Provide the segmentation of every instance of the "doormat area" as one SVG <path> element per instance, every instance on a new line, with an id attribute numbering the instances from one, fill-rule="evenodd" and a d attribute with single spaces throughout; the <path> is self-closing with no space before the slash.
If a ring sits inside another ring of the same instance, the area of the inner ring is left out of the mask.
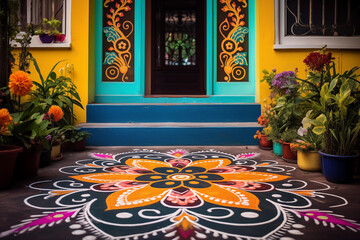
<path id="1" fill-rule="evenodd" d="M 293 179 L 290 174 L 297 168 L 292 166 L 282 165 L 272 160 L 261 160 L 260 153 L 246 153 L 235 155 L 213 150 L 194 152 L 179 149 L 164 153 L 147 150 L 140 150 L 112 155 L 108 154 L 92 153 L 89 158 L 77 161 L 75 166 L 69 166 L 59 169 L 64 175 L 64 179 L 36 182 L 30 185 L 37 193 L 23 200 L 27 206 L 37 209 L 38 213 L 24 220 L 19 219 L 19 224 L 0 234 L 0 238 L 9 239 L 44 239 L 39 237 L 43 234 L 49 239 L 79 239 L 83 240 L 106 239 L 121 239 L 134 240 L 139 239 L 176 240 L 187 239 L 191 240 L 204 239 L 306 239 L 307 228 L 321 227 L 325 229 L 336 229 L 359 237 L 360 224 L 336 214 L 336 209 L 347 206 L 347 200 L 342 197 L 329 193 L 330 186 L 317 181 Z"/>

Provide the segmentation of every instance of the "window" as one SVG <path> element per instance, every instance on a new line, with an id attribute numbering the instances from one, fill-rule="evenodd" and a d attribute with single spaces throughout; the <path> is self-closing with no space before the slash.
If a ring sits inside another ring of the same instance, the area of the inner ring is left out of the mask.
<path id="1" fill-rule="evenodd" d="M 149 92 L 153 95 L 205 95 L 206 88 L 205 77 L 205 23 L 205 18 L 206 0 L 152 0 L 151 7 L 148 11 L 151 15 L 151 26 L 147 25 L 151 29 L 151 33 L 147 36 L 151 41 L 151 61 L 147 63 L 151 68 L 151 88 Z"/>
<path id="2" fill-rule="evenodd" d="M 20 21 L 19 25 L 23 27 L 20 28 L 22 31 L 24 26 L 30 23 L 36 26 L 41 25 L 43 18 L 60 20 L 62 23 L 59 30 L 66 36 L 63 43 L 49 44 L 42 44 L 39 38 L 39 36 L 35 35 L 32 40 L 30 47 L 70 47 L 71 33 L 70 29 L 71 5 L 71 0 L 21 0 L 20 2 L 19 11 Z"/>
<path id="3" fill-rule="evenodd" d="M 275 0 L 275 49 L 317 48 L 320 48 L 326 44 L 328 48 L 343 49 L 360 49 L 360 18 L 358 17 L 360 13 L 360 1 L 356 0 Z"/>

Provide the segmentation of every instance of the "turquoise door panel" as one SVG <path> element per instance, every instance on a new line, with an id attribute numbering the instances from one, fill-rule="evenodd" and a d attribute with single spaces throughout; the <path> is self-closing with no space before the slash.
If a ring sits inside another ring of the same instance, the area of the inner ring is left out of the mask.
<path id="1" fill-rule="evenodd" d="M 229 96 L 239 96 L 248 97 L 255 100 L 255 8 L 255 0 L 248 0 L 248 25 L 249 31 L 245 38 L 248 38 L 249 47 L 248 48 L 248 76 L 249 82 L 219 82 L 217 78 L 217 67 L 213 68 L 213 77 L 214 75 L 213 84 L 214 85 L 213 92 L 214 95 Z M 216 42 L 218 37 L 217 34 L 217 21 L 220 21 L 220 19 L 214 19 L 213 27 L 214 31 L 214 54 L 212 60 L 214 66 L 216 66 L 218 56 L 216 56 L 217 50 Z M 217 9 L 216 1 L 214 1 L 213 14 L 215 16 L 217 15 L 217 11 L 221 11 L 221 9 Z"/>
<path id="2" fill-rule="evenodd" d="M 134 28 L 134 82 L 106 82 L 102 81 L 103 31 L 103 0 L 95 0 L 95 98 L 96 102 L 101 103 L 153 103 L 216 103 L 222 103 L 241 102 L 248 103 L 255 102 L 255 10 L 254 8 L 255 0 L 248 0 L 249 24 L 249 32 L 247 36 L 249 39 L 248 69 L 249 78 L 249 82 L 217 82 L 217 50 L 216 46 L 217 42 L 217 0 L 207 0 L 207 14 L 206 19 L 207 23 L 206 32 L 206 91 L 207 97 L 201 98 L 154 98 L 144 97 L 145 91 L 145 8 L 146 0 L 134 0 L 135 7 Z"/>
<path id="3" fill-rule="evenodd" d="M 116 95 L 120 96 L 125 95 L 144 95 L 144 53 L 145 55 L 144 49 L 145 43 L 143 39 L 145 39 L 144 17 L 145 15 L 145 0 L 138 0 L 134 1 L 135 6 L 134 29 L 134 55 L 133 59 L 134 63 L 134 82 L 105 82 L 102 78 L 102 70 L 103 62 L 102 58 L 103 52 L 103 4 L 104 0 L 96 0 L 95 3 L 95 73 L 95 84 L 96 89 L 95 91 L 96 95 L 104 96 L 109 95 Z"/>

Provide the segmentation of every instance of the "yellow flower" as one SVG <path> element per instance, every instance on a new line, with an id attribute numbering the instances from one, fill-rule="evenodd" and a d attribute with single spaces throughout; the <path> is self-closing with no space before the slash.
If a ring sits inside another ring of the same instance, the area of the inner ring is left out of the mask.
<path id="1" fill-rule="evenodd" d="M 10 92 L 18 96 L 24 96 L 30 93 L 31 88 L 33 84 L 32 85 L 32 81 L 29 75 L 23 71 L 14 71 L 10 76 L 10 80 L 9 84 Z"/>
<path id="2" fill-rule="evenodd" d="M 48 115 L 55 121 L 53 122 L 57 122 L 61 120 L 63 116 L 64 115 L 62 110 L 59 106 L 53 105 L 49 108 Z"/>
<path id="3" fill-rule="evenodd" d="M 1 110 L 0 108 L 0 125 L 1 127 L 5 127 L 12 122 L 13 119 L 12 118 L 9 113 L 9 112 L 6 108 L 2 108 Z"/>

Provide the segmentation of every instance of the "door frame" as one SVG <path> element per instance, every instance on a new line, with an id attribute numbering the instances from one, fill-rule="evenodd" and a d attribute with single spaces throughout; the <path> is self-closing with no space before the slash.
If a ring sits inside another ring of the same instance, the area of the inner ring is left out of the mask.
<path id="1" fill-rule="evenodd" d="M 135 82 L 102 82 L 101 72 L 102 68 L 102 12 L 103 0 L 94 0 L 94 51 L 92 62 L 94 63 L 95 73 L 95 102 L 98 103 L 255 103 L 256 99 L 255 72 L 256 57 L 255 20 L 255 5 L 257 1 L 253 0 L 249 0 L 249 29 L 251 30 L 248 35 L 249 39 L 249 67 L 249 82 L 245 83 L 237 83 L 231 82 L 227 83 L 221 82 L 216 82 L 216 60 L 217 20 L 216 16 L 217 12 L 217 0 L 206 0 L 206 45 L 206 68 L 205 72 L 206 78 L 206 96 L 202 95 L 181 97 L 177 95 L 169 96 L 148 97 L 146 81 L 145 76 L 149 74 L 145 66 L 145 59 L 148 55 L 146 52 L 149 42 L 145 41 L 146 32 L 152 30 L 145 27 L 147 21 L 146 4 L 149 0 L 135 0 L 135 27 L 134 32 L 135 36 L 134 43 L 134 66 L 135 70 L 134 74 Z M 242 84 L 242 89 L 246 89 L 246 92 L 241 93 L 236 88 Z"/>

